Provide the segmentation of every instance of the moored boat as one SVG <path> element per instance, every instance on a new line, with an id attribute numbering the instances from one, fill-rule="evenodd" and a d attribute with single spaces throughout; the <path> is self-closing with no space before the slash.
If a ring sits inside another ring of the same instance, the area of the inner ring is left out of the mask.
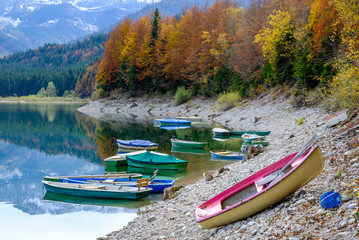
<path id="1" fill-rule="evenodd" d="M 206 154 L 207 154 L 207 150 L 203 148 L 185 148 L 172 146 L 171 151 L 171 152 L 178 153 L 196 154 L 201 154 L 199 155 Z"/>
<path id="2" fill-rule="evenodd" d="M 327 127 L 331 127 L 334 126 L 340 122 L 341 122 L 347 119 L 347 113 L 348 109 L 347 109 L 335 113 L 329 116 L 324 119 L 325 124 Z"/>
<path id="3" fill-rule="evenodd" d="M 246 133 L 242 135 L 242 138 L 244 142 L 248 143 L 252 143 L 253 140 L 262 140 L 265 138 L 255 134 L 248 134 Z"/>
<path id="4" fill-rule="evenodd" d="M 165 170 L 163 169 L 172 170 L 179 170 L 186 169 L 187 167 L 188 161 L 185 161 L 177 158 L 171 155 L 156 152 L 150 151 L 146 151 L 148 152 L 132 155 L 130 155 L 126 156 L 127 162 L 128 165 L 134 167 L 150 169 L 160 169 Z"/>
<path id="5" fill-rule="evenodd" d="M 212 131 L 215 136 L 228 136 L 230 135 L 230 131 L 227 130 L 222 128 L 213 128 Z"/>
<path id="6" fill-rule="evenodd" d="M 269 143 L 270 142 L 264 139 L 260 139 L 258 140 L 254 140 L 252 141 L 252 145 L 257 145 L 268 146 Z"/>
<path id="7" fill-rule="evenodd" d="M 61 178 L 79 178 L 83 179 L 94 178 L 103 180 L 103 181 L 109 178 L 124 179 L 138 179 L 142 178 L 142 174 L 136 173 L 108 173 L 110 174 L 100 175 L 90 175 L 72 176 L 61 176 Z M 58 181 L 59 183 L 58 177 L 54 176 L 45 176 L 44 179 L 46 181 Z"/>
<path id="8" fill-rule="evenodd" d="M 240 135 L 240 136 L 246 133 L 251 134 L 255 134 L 261 136 L 265 136 L 270 134 L 270 131 L 258 131 L 254 130 L 244 131 L 238 131 L 234 130 L 236 131 L 230 131 L 230 135 Z"/>
<path id="9" fill-rule="evenodd" d="M 206 142 L 198 142 L 192 141 L 180 140 L 173 138 L 172 137 L 171 142 L 173 147 L 189 148 L 200 149 L 204 148 L 209 144 Z"/>
<path id="10" fill-rule="evenodd" d="M 222 226 L 248 217 L 259 212 L 268 207 L 278 202 L 284 198 L 290 195 L 310 181 L 318 175 L 324 166 L 324 159 L 321 151 L 318 146 L 313 146 L 301 150 L 300 152 L 288 156 L 278 161 L 241 181 L 214 197 L 205 202 L 196 208 L 196 221 L 204 228 L 210 228 Z"/>
<path id="11" fill-rule="evenodd" d="M 158 144 L 152 142 L 147 140 L 137 140 L 139 139 L 133 140 L 123 140 L 117 139 L 117 143 L 119 148 L 125 149 L 129 149 L 146 150 L 154 150 L 158 148 Z"/>
<path id="12" fill-rule="evenodd" d="M 147 187 L 132 187 L 112 185 L 103 185 L 84 183 L 74 183 L 60 182 L 46 181 L 42 181 L 47 191 L 62 194 L 69 195 L 86 197 L 103 198 L 130 199 L 137 199 L 149 196 L 151 189 Z M 138 179 L 139 182 L 143 179 Z M 148 185 L 148 178 L 147 183 Z"/>
<path id="13" fill-rule="evenodd" d="M 105 159 L 104 160 L 107 167 L 108 167 L 127 166 L 127 162 L 126 157 L 127 155 L 131 155 L 145 152 L 147 150 L 139 150 L 141 151 L 137 151 L 126 153 L 121 153 Z"/>
<path id="14" fill-rule="evenodd" d="M 227 150 L 219 150 L 217 151 L 210 151 L 212 160 L 213 159 L 217 159 L 232 160 L 242 160 L 244 157 L 244 155 L 238 152 Z"/>
<path id="15" fill-rule="evenodd" d="M 47 181 L 59 182 L 70 183 L 75 183 L 73 184 L 79 183 L 84 184 L 88 183 L 100 185 L 114 185 L 121 186 L 136 187 L 137 183 L 137 179 L 133 179 L 113 178 L 109 177 L 107 178 L 99 177 L 101 178 L 91 177 L 84 177 L 80 176 L 74 177 L 64 177 L 58 176 L 60 177 L 46 177 Z M 163 192 L 165 188 L 173 186 L 174 182 L 174 180 L 169 180 L 155 179 L 151 182 L 149 182 L 148 187 L 152 189 L 150 193 L 159 193 Z"/>
<path id="16" fill-rule="evenodd" d="M 191 121 L 179 119 L 175 119 L 169 118 L 167 119 L 161 119 L 160 122 L 161 126 L 172 126 L 170 125 L 181 126 L 185 125 L 187 126 L 191 125 Z"/>

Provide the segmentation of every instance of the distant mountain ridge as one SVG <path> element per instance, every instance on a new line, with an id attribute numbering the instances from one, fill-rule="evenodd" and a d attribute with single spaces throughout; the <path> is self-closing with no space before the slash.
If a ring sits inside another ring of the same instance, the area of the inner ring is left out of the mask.
<path id="1" fill-rule="evenodd" d="M 150 0 L 65 0 L 0 0 L 0 56 L 6 55 L 31 48 L 35 48 L 43 45 L 47 43 L 67 43 L 100 31 L 114 24 L 126 16 L 141 9 L 149 3 L 154 1 Z"/>

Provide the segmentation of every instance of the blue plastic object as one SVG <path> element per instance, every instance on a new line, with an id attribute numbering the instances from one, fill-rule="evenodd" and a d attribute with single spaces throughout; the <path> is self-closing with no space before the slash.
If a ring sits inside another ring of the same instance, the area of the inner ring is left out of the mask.
<path id="1" fill-rule="evenodd" d="M 324 208 L 329 209 L 339 206 L 341 203 L 341 197 L 339 193 L 334 191 L 330 191 L 321 195 L 320 200 L 320 206 Z"/>

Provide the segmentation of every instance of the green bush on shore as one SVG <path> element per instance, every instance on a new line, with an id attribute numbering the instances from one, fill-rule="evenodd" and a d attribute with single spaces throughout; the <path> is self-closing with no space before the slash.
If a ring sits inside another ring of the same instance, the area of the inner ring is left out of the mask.
<path id="1" fill-rule="evenodd" d="M 178 87 L 176 92 L 174 96 L 174 105 L 177 106 L 178 106 L 184 103 L 189 101 L 191 97 L 191 95 L 190 91 L 186 90 L 184 86 L 180 87 Z"/>
<path id="2" fill-rule="evenodd" d="M 230 92 L 228 93 L 224 93 L 220 94 L 215 105 L 215 107 L 225 111 L 230 109 L 234 107 L 238 104 L 241 99 L 239 92 Z"/>

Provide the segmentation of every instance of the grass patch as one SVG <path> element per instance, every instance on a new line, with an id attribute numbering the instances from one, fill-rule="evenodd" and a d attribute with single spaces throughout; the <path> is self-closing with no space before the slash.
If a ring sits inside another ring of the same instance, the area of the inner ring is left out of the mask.
<path id="1" fill-rule="evenodd" d="M 226 93 L 220 94 L 215 105 L 216 108 L 226 111 L 238 105 L 238 104 L 241 99 L 239 92 L 228 92 L 230 93 Z"/>
<path id="2" fill-rule="evenodd" d="M 298 126 L 302 124 L 303 124 L 303 123 L 305 120 L 305 118 L 301 118 L 299 119 L 298 119 L 295 121 Z"/>

